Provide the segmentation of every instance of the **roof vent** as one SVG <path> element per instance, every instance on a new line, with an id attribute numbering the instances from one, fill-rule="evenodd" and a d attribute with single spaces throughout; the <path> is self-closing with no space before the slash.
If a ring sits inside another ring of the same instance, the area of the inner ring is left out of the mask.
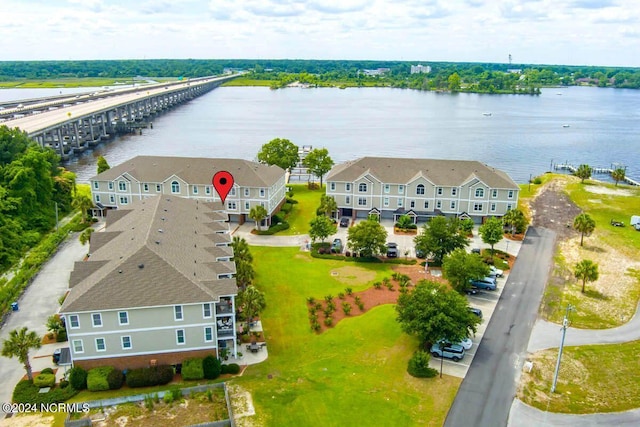
<path id="1" fill-rule="evenodd" d="M 164 221 L 165 221 L 165 217 L 162 217 L 161 220 Z"/>
<path id="2" fill-rule="evenodd" d="M 163 233 L 163 229 L 158 229 L 159 234 L 160 233 Z"/>
<path id="3" fill-rule="evenodd" d="M 160 243 L 160 241 L 156 240 L 155 242 L 158 246 Z"/>
<path id="4" fill-rule="evenodd" d="M 119 272 L 121 275 L 122 271 L 123 270 L 118 270 L 118 274 Z"/>
<path id="5" fill-rule="evenodd" d="M 139 270 L 140 269 L 143 269 L 144 268 L 144 264 L 142 263 L 138 265 Z"/>

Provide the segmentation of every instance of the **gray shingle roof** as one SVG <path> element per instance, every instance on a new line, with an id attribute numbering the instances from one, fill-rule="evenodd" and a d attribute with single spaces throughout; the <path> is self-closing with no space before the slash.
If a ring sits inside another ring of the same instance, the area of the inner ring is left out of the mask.
<path id="1" fill-rule="evenodd" d="M 177 157 L 144 156 L 137 156 L 91 178 L 91 180 L 112 181 L 123 174 L 127 173 L 141 182 L 156 183 L 163 183 L 175 175 L 192 185 L 210 185 L 214 174 L 219 171 L 225 170 L 231 173 L 237 185 L 245 187 L 268 187 L 274 184 L 285 175 L 285 171 L 277 166 L 272 166 L 241 159 Z"/>
<path id="2" fill-rule="evenodd" d="M 519 189 L 518 185 L 504 172 L 477 161 L 430 159 L 396 158 L 365 157 L 337 165 L 328 174 L 326 181 L 352 182 L 367 173 L 372 175 L 384 183 L 395 184 L 405 184 L 421 174 L 436 185 L 447 186 L 458 186 L 471 179 L 476 177 L 492 188 Z"/>
<path id="3" fill-rule="evenodd" d="M 211 231 L 212 218 L 207 213 L 213 208 L 223 210 L 221 203 L 203 203 L 196 200 L 164 195 L 133 202 L 128 208 L 109 212 L 108 217 L 113 213 L 120 212 L 112 217 L 107 231 L 92 234 L 89 260 L 77 265 L 71 276 L 74 284 L 61 309 L 62 312 L 72 312 L 206 302 L 216 300 L 221 295 L 237 294 L 235 279 L 217 280 L 217 274 L 235 273 L 235 264 L 231 262 L 216 262 L 212 252 L 233 253 L 232 248 L 214 249 L 214 242 L 231 242 L 230 234 Z"/>

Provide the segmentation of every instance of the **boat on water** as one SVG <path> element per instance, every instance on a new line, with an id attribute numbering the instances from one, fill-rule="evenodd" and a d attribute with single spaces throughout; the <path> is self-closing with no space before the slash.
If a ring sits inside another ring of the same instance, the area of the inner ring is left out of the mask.
<path id="1" fill-rule="evenodd" d="M 488 112 L 483 113 L 484 116 L 492 116 L 492 113 Z"/>
<path id="2" fill-rule="evenodd" d="M 563 128 L 567 128 L 571 126 L 568 124 L 563 124 L 562 126 Z"/>

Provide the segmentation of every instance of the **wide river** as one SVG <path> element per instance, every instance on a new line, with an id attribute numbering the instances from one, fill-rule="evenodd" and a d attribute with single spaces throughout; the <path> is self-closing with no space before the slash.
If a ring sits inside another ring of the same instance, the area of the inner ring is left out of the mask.
<path id="1" fill-rule="evenodd" d="M 640 181 L 640 91 L 583 87 L 547 88 L 540 96 L 508 95 L 449 94 L 409 90 L 380 88 L 316 89 L 289 88 L 275 91 L 261 87 L 221 87 L 153 119 L 153 129 L 145 129 L 142 135 L 124 136 L 106 143 L 70 162 L 67 167 L 77 173 L 79 182 L 87 181 L 96 171 L 96 157 L 103 154 L 111 166 L 137 155 L 148 155 L 255 158 L 261 146 L 275 137 L 286 138 L 300 146 L 326 147 L 336 163 L 364 156 L 378 156 L 477 160 L 505 171 L 517 182 L 526 182 L 529 178 L 549 170 L 552 164 L 568 162 L 577 165 L 583 162 L 595 167 L 610 167 L 614 164 L 625 166 L 629 177 Z M 15 96 L 1 90 L 0 99 Z M 31 91 L 27 97 L 38 96 Z"/>

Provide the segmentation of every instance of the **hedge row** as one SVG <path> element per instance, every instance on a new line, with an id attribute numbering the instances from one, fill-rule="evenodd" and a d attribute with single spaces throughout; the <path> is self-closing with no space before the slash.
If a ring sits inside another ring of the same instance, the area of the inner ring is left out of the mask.
<path id="1" fill-rule="evenodd" d="M 191 358 L 183 361 L 182 366 L 181 375 L 184 380 L 200 380 L 204 378 L 203 362 L 203 358 Z"/>
<path id="2" fill-rule="evenodd" d="M 238 364 L 233 363 L 226 365 L 222 365 L 221 373 L 224 374 L 232 374 L 234 375 L 239 373 L 240 371 L 240 367 Z"/>
<path id="3" fill-rule="evenodd" d="M 384 259 L 384 260 L 377 257 L 348 257 L 344 255 L 324 254 L 318 253 L 316 249 L 311 249 L 311 257 L 322 259 L 341 260 L 349 262 L 364 263 L 385 263 L 394 264 L 413 265 L 418 262 L 414 259 L 406 259 L 398 258 Z"/>
<path id="4" fill-rule="evenodd" d="M 168 384 L 173 379 L 174 373 L 173 367 L 166 365 L 162 365 L 155 367 L 134 369 L 130 370 L 126 373 L 126 385 L 132 388 L 160 385 Z"/>
<path id="5" fill-rule="evenodd" d="M 255 233 L 259 235 L 272 235 L 276 233 L 284 230 L 289 229 L 290 225 L 286 222 L 282 222 L 279 224 L 271 226 L 268 230 L 256 230 Z"/>
<path id="6" fill-rule="evenodd" d="M 46 404 L 63 402 L 69 399 L 79 392 L 71 386 L 62 387 L 62 386 L 52 388 L 48 393 L 40 393 L 40 387 L 36 385 L 31 381 L 27 380 L 22 380 L 15 387 L 12 398 L 14 403 Z"/>

